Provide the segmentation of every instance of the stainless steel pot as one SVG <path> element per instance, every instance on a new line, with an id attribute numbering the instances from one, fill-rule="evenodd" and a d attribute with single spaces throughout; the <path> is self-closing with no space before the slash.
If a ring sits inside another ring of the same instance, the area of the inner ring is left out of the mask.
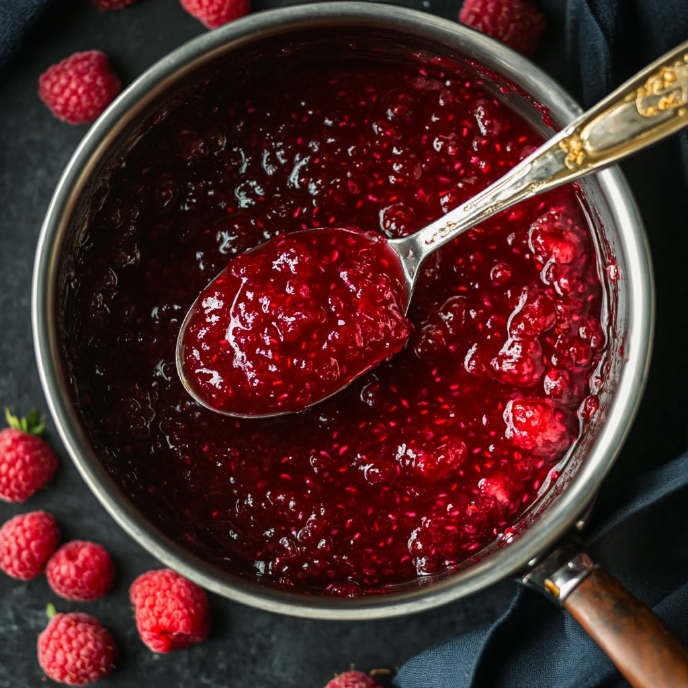
<path id="1" fill-rule="evenodd" d="M 403 49 L 405 42 L 420 42 L 424 51 L 452 57 L 482 75 L 486 85 L 544 135 L 552 132 L 536 103 L 544 105 L 555 125 L 563 126 L 580 113 L 578 105 L 553 81 L 529 61 L 487 37 L 448 21 L 402 8 L 362 2 L 335 2 L 300 6 L 252 15 L 191 41 L 150 68 L 125 91 L 89 130 L 62 176 L 47 213 L 38 244 L 33 283 L 33 329 L 38 368 L 48 403 L 61 437 L 84 480 L 115 520 L 136 540 L 161 561 L 211 591 L 269 611 L 314 618 L 343 619 L 373 619 L 424 610 L 466 596 L 507 576 L 527 574 L 530 584 L 555 586 L 560 600 L 590 573 L 590 560 L 556 551 L 545 568 L 537 568 L 545 554 L 581 521 L 620 450 L 635 415 L 646 379 L 653 331 L 653 290 L 649 253 L 641 219 L 622 174 L 615 167 L 581 182 L 582 194 L 596 235 L 598 254 L 605 278 L 612 336 L 604 381 L 599 388 L 600 409 L 566 458 L 557 482 L 548 488 L 522 518 L 513 541 L 495 543 L 479 555 L 473 564 L 401 588 L 398 592 L 344 599 L 301 595 L 278 590 L 229 574 L 198 558 L 158 530 L 131 503 L 105 471 L 87 437 L 73 404 L 63 361 L 61 330 L 65 275 L 74 246 L 83 231 L 88 201 L 108 169 L 145 130 L 147 117 L 186 85 L 255 45 L 275 43 L 295 35 L 314 36 L 333 27 L 344 27 L 354 39 L 360 30 L 373 29 L 388 40 L 391 50 Z M 500 93 L 497 87 L 506 85 L 509 93 Z"/>

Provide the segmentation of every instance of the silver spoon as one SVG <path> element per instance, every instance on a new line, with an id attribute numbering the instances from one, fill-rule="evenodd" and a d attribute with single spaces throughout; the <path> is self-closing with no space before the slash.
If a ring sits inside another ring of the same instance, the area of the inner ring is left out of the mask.
<path id="1" fill-rule="evenodd" d="M 486 219 L 528 198 L 593 173 L 675 133 L 688 124 L 688 41 L 647 67 L 540 147 L 496 182 L 462 205 L 412 235 L 386 242 L 399 260 L 404 279 L 402 303 L 404 313 L 408 311 L 422 264 L 436 250 Z M 265 414 L 244 414 L 216 409 L 191 384 L 184 366 L 184 337 L 191 316 L 200 305 L 197 299 L 189 310 L 181 326 L 177 340 L 176 359 L 178 373 L 187 391 L 198 403 L 221 414 L 237 417 L 266 418 L 285 414 L 281 412 Z M 318 403 L 338 392 L 373 367 L 368 365 L 328 395 L 313 402 Z M 223 270 L 212 282 L 223 275 Z M 312 233 L 318 229 L 303 230 Z"/>

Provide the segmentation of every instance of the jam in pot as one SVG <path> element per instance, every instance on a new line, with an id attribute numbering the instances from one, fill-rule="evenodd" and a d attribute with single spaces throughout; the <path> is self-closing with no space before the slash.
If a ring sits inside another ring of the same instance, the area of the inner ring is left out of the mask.
<path id="1" fill-rule="evenodd" d="M 248 78 L 225 89 L 211 81 L 188 92 L 185 101 L 152 126 L 112 175 L 81 243 L 71 277 L 64 348 L 77 404 L 88 434 L 108 472 L 137 506 L 166 533 L 221 568 L 286 589 L 344 596 L 380 592 L 465 561 L 502 536 L 534 500 L 596 407 L 587 382 L 603 357 L 607 339 L 601 323 L 602 293 L 591 234 L 573 188 L 567 187 L 533 198 L 483 223 L 438 251 L 426 264 L 408 316 L 413 331 L 403 349 L 333 397 L 300 413 L 262 420 L 229 418 L 201 408 L 186 392 L 175 371 L 175 343 L 184 315 L 202 290 L 236 256 L 276 236 L 314 227 L 353 227 L 393 239 L 416 231 L 479 192 L 530 153 L 541 139 L 472 78 L 448 68 L 360 59 L 286 68 L 270 85 Z"/>

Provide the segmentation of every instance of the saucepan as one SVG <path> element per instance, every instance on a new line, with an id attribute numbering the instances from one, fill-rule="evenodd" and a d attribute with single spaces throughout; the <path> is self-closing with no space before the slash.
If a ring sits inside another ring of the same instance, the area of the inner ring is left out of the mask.
<path id="1" fill-rule="evenodd" d="M 650 256 L 641 218 L 621 172 L 613 167 L 581 181 L 579 193 L 593 231 L 603 280 L 611 336 L 597 412 L 567 456 L 557 478 L 503 538 L 476 554 L 468 564 L 408 584 L 393 592 L 340 599 L 278 590 L 221 570 L 180 545 L 152 524 L 113 482 L 86 433 L 75 404 L 64 351 L 65 292 L 72 258 L 84 231 L 90 205 L 109 171 L 146 131 L 155 116 L 183 96 L 185 88 L 238 59 L 279 51 L 285 60 L 295 48 L 331 35 L 331 50 L 365 50 L 366 36 L 375 38 L 377 53 L 414 52 L 455 60 L 545 137 L 574 119 L 582 111 L 564 90 L 531 62 L 489 38 L 454 23 L 411 10 L 372 3 L 336 2 L 306 5 L 255 14 L 189 42 L 157 63 L 133 83 L 90 129 L 66 168 L 50 205 L 39 240 L 33 283 L 33 331 L 40 378 L 59 434 L 84 480 L 111 515 L 134 539 L 165 564 L 215 593 L 268 611 L 320 619 L 372 619 L 422 611 L 467 596 L 511 575 L 538 589 L 569 610 L 597 640 L 634 685 L 647 687 L 688 685 L 688 656 L 659 620 L 573 544 L 571 534 L 584 527 L 594 496 L 617 457 L 636 413 L 646 379 L 653 333 L 653 284 Z"/>

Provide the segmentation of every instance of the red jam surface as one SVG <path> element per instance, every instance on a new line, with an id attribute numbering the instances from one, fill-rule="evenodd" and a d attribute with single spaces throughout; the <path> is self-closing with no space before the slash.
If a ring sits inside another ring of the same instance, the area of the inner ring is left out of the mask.
<path id="1" fill-rule="evenodd" d="M 263 79 L 226 88 L 213 82 L 188 93 L 185 102 L 155 124 L 116 170 L 82 240 L 70 284 L 65 349 L 77 404 L 87 431 L 110 475 L 153 522 L 174 538 L 220 567 L 282 588 L 344 596 L 383 591 L 474 557 L 481 548 L 503 536 L 534 499 L 578 434 L 592 404 L 587 382 L 604 354 L 605 335 L 600 323 L 602 295 L 590 233 L 573 189 L 569 186 L 530 200 L 492 218 L 443 248 L 427 263 L 409 314 L 414 331 L 404 349 L 338 394 L 304 412 L 271 419 L 238 419 L 215 414 L 193 401 L 175 373 L 175 342 L 183 317 L 205 285 L 235 257 L 279 234 L 314 227 L 357 227 L 394 238 L 418 230 L 496 180 L 540 143 L 538 137 L 466 75 L 412 64 L 350 61 L 284 70 L 266 89 Z"/>
<path id="2" fill-rule="evenodd" d="M 203 291 L 191 313 L 184 332 L 182 354 L 184 376 L 197 398 L 212 408 L 241 416 L 250 416 L 299 411 L 326 398 L 401 349 L 410 335 L 410 325 L 403 315 L 401 264 L 382 236 L 353 230 L 328 228 L 287 236 L 281 235 L 233 259 L 226 270 Z"/>

